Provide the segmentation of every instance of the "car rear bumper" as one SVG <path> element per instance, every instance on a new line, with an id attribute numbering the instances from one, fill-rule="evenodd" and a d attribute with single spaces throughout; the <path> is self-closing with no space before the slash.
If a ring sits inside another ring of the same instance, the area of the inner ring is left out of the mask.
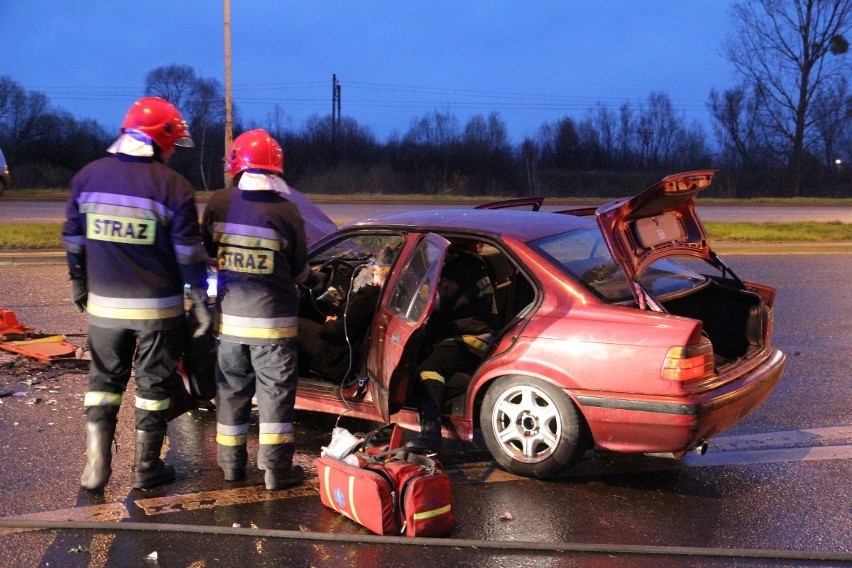
<path id="1" fill-rule="evenodd" d="M 599 393 L 571 393 L 578 403 L 591 431 L 597 449 L 630 453 L 684 453 L 729 429 L 758 407 L 771 394 L 782 375 L 786 362 L 786 356 L 776 349 L 761 363 L 742 377 L 715 390 L 683 398 L 627 398 L 621 393 L 610 396 Z"/>

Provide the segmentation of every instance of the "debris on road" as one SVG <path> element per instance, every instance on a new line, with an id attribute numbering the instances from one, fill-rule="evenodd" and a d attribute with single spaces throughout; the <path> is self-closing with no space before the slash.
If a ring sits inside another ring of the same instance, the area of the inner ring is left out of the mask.
<path id="1" fill-rule="evenodd" d="M 66 336 L 54 334 L 47 335 L 38 333 L 35 329 L 20 322 L 11 310 L 0 309 L 0 405 L 7 396 L 24 402 L 28 405 L 36 405 L 42 403 L 53 406 L 58 404 L 55 398 L 45 397 L 46 394 L 59 394 L 55 384 L 48 385 L 48 382 L 68 374 L 77 374 L 86 373 L 90 364 L 90 353 L 82 348 L 65 341 Z"/>
<path id="2" fill-rule="evenodd" d="M 35 329 L 20 322 L 13 311 L 0 308 L 0 349 L 46 362 L 61 360 L 76 360 L 85 358 L 82 349 L 66 341 L 66 335 L 48 335 L 37 333 Z"/>
<path id="3" fill-rule="evenodd" d="M 29 333 L 34 332 L 33 328 L 26 326 L 17 320 L 15 313 L 11 310 L 0 308 L 0 339 L 4 340 L 7 339 L 17 338 L 17 336 L 25 336 Z"/>
<path id="4" fill-rule="evenodd" d="M 0 343 L 0 349 L 30 357 L 43 361 L 50 361 L 59 358 L 75 358 L 78 349 L 75 345 L 65 342 L 65 335 L 53 335 L 34 339 L 6 342 Z"/>

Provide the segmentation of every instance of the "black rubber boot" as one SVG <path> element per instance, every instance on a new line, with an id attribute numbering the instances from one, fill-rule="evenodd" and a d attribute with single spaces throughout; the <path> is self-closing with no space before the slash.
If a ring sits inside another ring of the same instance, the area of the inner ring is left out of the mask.
<path id="1" fill-rule="evenodd" d="M 245 445 L 233 446 L 223 446 L 219 445 L 217 452 L 217 460 L 219 465 L 223 472 L 225 482 L 238 482 L 244 480 L 246 476 L 247 448 Z"/>
<path id="2" fill-rule="evenodd" d="M 225 482 L 236 482 L 243 481 L 246 476 L 246 468 L 238 466 L 232 466 L 228 467 L 222 467 Z"/>
<path id="3" fill-rule="evenodd" d="M 419 435 L 411 439 L 406 445 L 409 447 L 413 447 L 436 451 L 440 450 L 442 444 L 440 407 L 434 402 L 429 400 L 423 402 L 419 411 L 420 431 Z"/>
<path id="4" fill-rule="evenodd" d="M 160 459 L 160 455 L 166 431 L 148 432 L 136 429 L 136 449 L 132 488 L 137 489 L 147 489 L 172 482 L 175 478 L 175 469 L 170 465 L 166 464 Z"/>
<path id="5" fill-rule="evenodd" d="M 86 463 L 80 480 L 80 484 L 82 488 L 92 491 L 100 490 L 106 485 L 110 478 L 111 472 L 112 446 L 116 428 L 115 424 L 109 424 L 101 422 L 87 422 L 86 441 Z"/>
<path id="6" fill-rule="evenodd" d="M 267 491 L 273 491 L 295 486 L 301 484 L 304 478 L 304 471 L 302 467 L 298 465 L 293 465 L 287 468 L 275 468 L 277 469 L 267 468 L 265 471 L 265 486 Z"/>

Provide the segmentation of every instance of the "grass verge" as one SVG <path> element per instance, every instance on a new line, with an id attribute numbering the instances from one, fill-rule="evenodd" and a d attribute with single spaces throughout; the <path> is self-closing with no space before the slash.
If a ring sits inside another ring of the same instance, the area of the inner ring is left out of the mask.
<path id="1" fill-rule="evenodd" d="M 764 242 L 837 242 L 852 241 L 852 225 L 838 222 L 749 223 L 712 222 L 704 224 L 711 241 Z M 0 250 L 47 250 L 64 248 L 60 236 L 62 223 L 8 223 L 0 225 Z"/>

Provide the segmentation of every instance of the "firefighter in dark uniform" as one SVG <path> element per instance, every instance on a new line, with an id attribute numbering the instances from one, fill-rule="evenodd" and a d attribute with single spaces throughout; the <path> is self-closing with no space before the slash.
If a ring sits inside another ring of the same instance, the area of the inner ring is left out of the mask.
<path id="1" fill-rule="evenodd" d="M 441 420 L 443 404 L 448 391 L 462 392 L 468 384 L 450 385 L 452 377 L 458 373 L 472 374 L 482 360 L 491 344 L 494 328 L 494 291 L 487 267 L 478 253 L 479 245 L 457 240 L 448 249 L 438 286 L 438 293 L 435 308 L 427 323 L 421 351 L 424 355 L 418 366 L 419 382 L 415 390 L 419 403 L 420 434 L 410 441 L 409 445 L 436 450 L 441 447 Z"/>
<path id="2" fill-rule="evenodd" d="M 293 421 L 297 378 L 298 283 L 313 287 L 322 284 L 322 278 L 307 265 L 306 239 L 302 217 L 295 205 L 286 198 L 288 188 L 283 179 L 283 153 L 278 143 L 265 131 L 258 129 L 244 133 L 235 139 L 226 157 L 227 167 L 234 180 L 234 186 L 216 192 L 211 198 L 203 215 L 202 232 L 207 251 L 218 261 L 218 290 L 214 329 L 218 336 L 217 407 L 217 460 L 227 482 L 244 480 L 247 461 L 247 440 L 253 396 L 257 396 L 259 416 L 259 444 L 257 466 L 265 472 L 265 489 L 275 490 L 301 483 L 304 476 L 303 467 L 293 464 L 295 446 Z"/>
<path id="3" fill-rule="evenodd" d="M 177 109 L 166 100 L 147 96 L 135 102 L 126 115 L 118 138 L 107 151 L 111 154 L 84 167 L 71 181 L 66 221 L 62 231 L 72 283 L 73 300 L 78 309 L 88 312 L 89 328 L 88 339 L 92 360 L 84 403 L 87 420 L 86 462 L 81 479 L 81 487 L 95 491 L 105 486 L 111 474 L 112 450 L 119 408 L 135 362 L 135 455 L 132 487 L 145 489 L 170 482 L 175 478 L 174 468 L 164 463 L 160 456 L 167 429 L 167 414 L 183 341 L 185 283 L 199 324 L 196 334 L 207 333 L 212 319 L 207 311 L 206 276 L 207 257 L 200 236 L 194 191 L 189 182 L 166 165 L 176 146 L 193 146 L 186 123 Z"/>

